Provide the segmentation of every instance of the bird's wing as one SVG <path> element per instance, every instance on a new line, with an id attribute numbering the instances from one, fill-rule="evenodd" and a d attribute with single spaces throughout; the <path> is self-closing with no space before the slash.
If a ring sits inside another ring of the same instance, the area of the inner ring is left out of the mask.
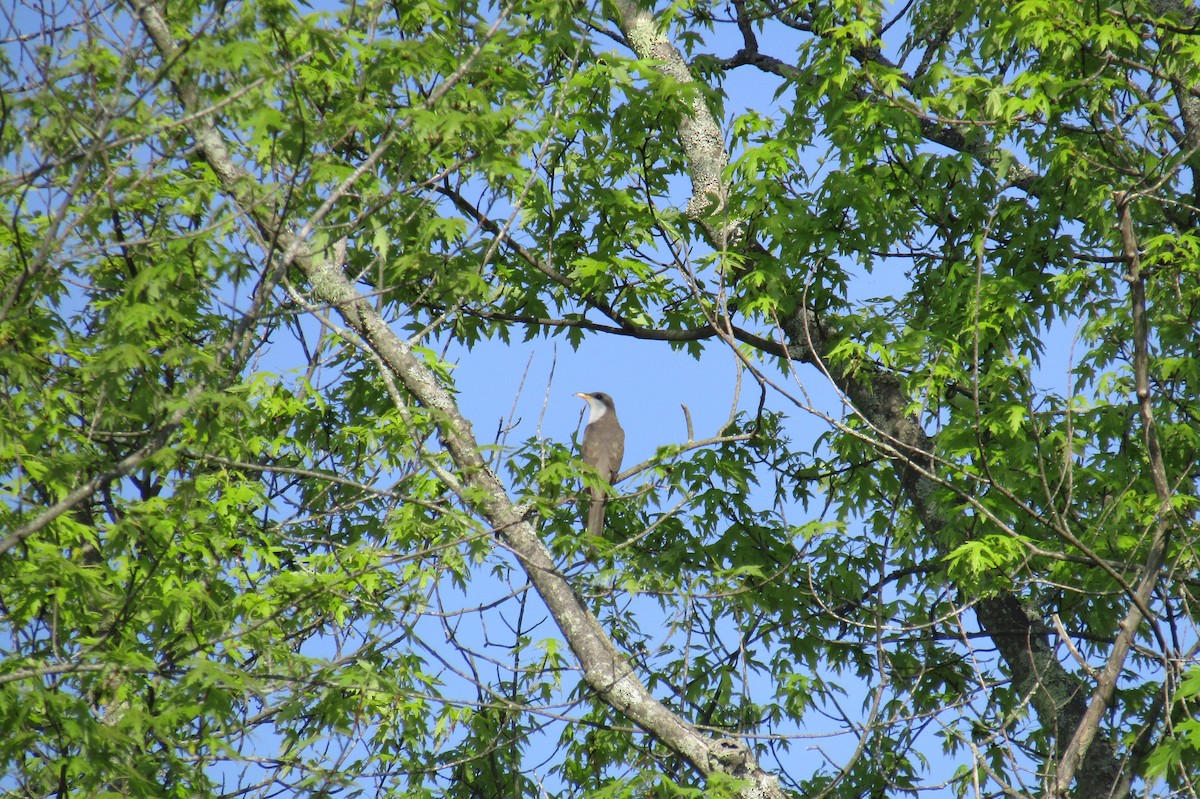
<path id="1" fill-rule="evenodd" d="M 623 431 L 618 425 L 617 430 L 618 434 L 614 439 L 611 454 L 611 459 L 608 465 L 608 472 L 607 479 L 610 484 L 614 481 L 620 470 L 624 452 L 624 435 Z"/>

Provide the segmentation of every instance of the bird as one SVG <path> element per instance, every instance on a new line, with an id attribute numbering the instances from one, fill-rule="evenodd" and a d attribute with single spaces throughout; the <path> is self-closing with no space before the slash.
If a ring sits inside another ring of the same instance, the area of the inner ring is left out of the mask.
<path id="1" fill-rule="evenodd" d="M 581 449 L 582 460 L 597 471 L 601 480 L 611 485 L 619 472 L 624 452 L 625 434 L 617 418 L 614 402 L 608 394 L 602 392 L 586 393 L 581 392 L 574 395 L 588 402 L 590 414 L 584 433 Z M 591 500 L 588 511 L 586 528 L 589 535 L 600 537 L 603 532 L 607 491 L 601 486 L 593 486 L 590 490 Z"/>

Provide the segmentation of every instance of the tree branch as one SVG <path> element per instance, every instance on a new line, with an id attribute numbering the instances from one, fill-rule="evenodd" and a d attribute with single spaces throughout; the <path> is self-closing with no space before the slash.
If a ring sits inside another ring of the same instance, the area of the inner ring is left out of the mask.
<path id="1" fill-rule="evenodd" d="M 1171 493 L 1154 420 L 1149 377 L 1149 334 L 1146 316 L 1145 282 L 1131 216 L 1130 197 L 1122 193 L 1115 200 L 1123 254 L 1128 265 L 1133 329 L 1135 388 L 1152 479 L 1159 502 L 1154 533 L 1138 585 L 1104 668 L 1100 674 L 1088 708 L 1058 763 L 1053 787 L 1047 794 L 1048 799 L 1066 794 L 1083 758 L 1093 743 L 1103 717 L 1115 692 L 1117 683 L 1140 626 L 1146 618 L 1145 609 L 1158 582 L 1172 526 Z"/>
<path id="2" fill-rule="evenodd" d="M 315 294 L 340 313 L 346 322 L 380 358 L 394 376 L 421 405 L 433 412 L 443 443 L 474 500 L 474 509 L 490 523 L 523 567 L 582 666 L 584 680 L 601 699 L 636 723 L 706 777 L 719 772 L 751 781 L 741 793 L 749 799 L 784 799 L 776 778 L 760 770 L 744 745 L 733 739 L 711 739 L 654 699 L 635 673 L 627 658 L 616 648 L 595 616 L 582 605 L 577 595 L 558 570 L 543 542 L 507 496 L 504 486 L 486 462 L 468 421 L 460 412 L 451 393 L 445 389 L 408 343 L 396 335 L 367 299 L 358 292 L 335 262 L 315 258 L 302 238 L 269 215 L 253 194 L 258 182 L 234 160 L 218 130 L 209 122 L 198 118 L 189 126 L 201 153 L 220 180 L 223 189 L 268 236 L 279 243 L 309 280 Z M 143 0 L 128 0 L 165 61 L 171 61 L 179 50 L 158 7 Z M 195 112 L 197 91 L 179 75 L 173 86 L 187 113 Z"/>
<path id="3" fill-rule="evenodd" d="M 936 481 L 927 476 L 932 466 L 933 443 L 916 417 L 907 412 L 911 405 L 894 375 L 862 365 L 856 372 L 826 369 L 825 360 L 831 340 L 811 309 L 801 300 L 793 317 L 782 324 L 795 359 L 821 367 L 867 422 L 881 432 L 895 449 L 901 484 L 933 541 L 946 524 L 944 512 L 935 499 Z M 1042 625 L 1035 625 L 1036 614 L 1011 594 L 980 598 L 974 608 L 982 627 L 995 642 L 1019 689 L 1028 696 L 1041 722 L 1058 741 L 1081 727 L 1086 710 L 1080 694 L 1081 681 L 1061 665 Z M 679 52 L 658 32 L 651 18 L 627 0 L 615 4 L 621 18 L 618 22 L 640 57 L 661 61 L 660 70 L 684 82 L 691 82 L 690 69 Z M 715 165 L 727 163 L 726 154 L 717 155 L 702 143 L 721 139 L 716 122 L 706 107 L 693 105 L 694 116 L 680 132 L 679 141 L 693 172 L 693 192 L 709 188 L 699 176 L 709 175 Z M 1080 785 L 1082 797 L 1106 796 L 1121 768 L 1110 741 L 1102 739 L 1088 751 Z M 969 146 L 958 131 L 921 120 L 922 132 L 929 140 L 972 155 L 989 167 L 996 155 L 989 149 Z M 746 234 L 732 223 L 717 225 L 701 220 L 713 246 L 722 249 Z M 738 56 L 739 63 L 753 63 L 795 81 L 797 77 L 794 68 L 745 49 Z M 1026 168 L 1020 168 L 1010 183 L 1035 192 L 1038 177 Z M 756 243 L 750 239 L 743 246 L 756 249 Z M 687 207 L 693 208 L 698 200 L 693 196 Z M 864 49 L 859 57 L 874 57 Z M 715 194 L 727 197 L 727 188 Z"/>

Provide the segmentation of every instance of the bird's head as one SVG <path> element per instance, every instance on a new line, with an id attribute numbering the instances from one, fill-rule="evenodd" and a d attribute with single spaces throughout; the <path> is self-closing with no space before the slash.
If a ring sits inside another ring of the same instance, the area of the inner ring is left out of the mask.
<path id="1" fill-rule="evenodd" d="M 574 394 L 588 403 L 590 411 L 589 422 L 595 421 L 610 412 L 615 413 L 615 406 L 611 397 L 607 394 L 603 392 L 594 392 L 590 393 L 581 392 Z"/>

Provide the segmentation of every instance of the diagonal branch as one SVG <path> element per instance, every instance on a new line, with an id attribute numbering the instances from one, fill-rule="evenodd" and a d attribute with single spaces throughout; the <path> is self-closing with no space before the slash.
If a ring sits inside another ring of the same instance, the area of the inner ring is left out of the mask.
<path id="1" fill-rule="evenodd" d="M 479 318 L 542 327 L 577 328 L 646 340 L 678 342 L 697 341 L 726 335 L 725 326 L 734 339 L 765 353 L 790 360 L 803 360 L 805 349 L 786 344 L 729 323 L 727 318 L 722 319 L 722 329 L 712 322 L 692 328 L 666 329 L 645 326 L 632 321 L 600 296 L 593 294 L 581 298 L 584 302 L 600 311 L 616 324 L 608 325 L 581 319 L 555 319 L 465 307 L 459 312 Z M 501 224 L 486 214 L 454 189 L 444 186 L 437 189 L 461 211 L 476 222 L 481 228 L 494 236 L 524 262 L 557 284 L 577 295 L 576 283 L 512 237 Z M 755 246 L 754 252 L 761 255 L 765 252 Z"/>
<path id="2" fill-rule="evenodd" d="M 914 102 L 870 92 L 866 87 L 856 86 L 849 89 L 858 100 L 875 104 L 888 104 L 901 106 L 914 115 L 924 139 L 952 150 L 969 155 L 985 167 L 996 168 L 1004 161 L 1007 165 L 1006 179 L 1009 185 L 1037 196 L 1041 190 L 1041 176 L 1017 158 L 1015 154 L 995 147 L 986 137 L 969 137 L 962 132 L 963 124 L 930 116 Z M 781 59 L 760 52 L 756 39 L 746 38 L 744 47 L 723 63 L 724 67 L 752 66 L 761 71 L 778 76 L 787 82 L 808 86 L 816 85 L 823 77 L 818 73 L 806 73 Z M 900 75 L 900 85 L 913 95 L 913 77 L 903 73 L 878 48 L 856 47 L 851 49 L 851 54 L 862 64 L 873 63 Z"/>
<path id="3" fill-rule="evenodd" d="M 443 442 L 473 500 L 475 510 L 493 526 L 505 545 L 517 558 L 583 667 L 584 679 L 597 695 L 686 761 L 702 775 L 729 774 L 747 781 L 740 792 L 749 799 L 784 799 L 777 779 L 758 768 L 747 748 L 737 740 L 709 738 L 654 699 L 593 614 L 582 603 L 519 508 L 512 504 L 501 481 L 487 464 L 467 419 L 461 414 L 452 394 L 446 390 L 409 344 L 394 333 L 369 300 L 356 290 L 336 262 L 315 257 L 302 237 L 271 216 L 255 195 L 258 182 L 234 160 L 222 136 L 211 123 L 198 117 L 190 126 L 200 153 L 219 178 L 223 189 L 253 220 L 266 236 L 277 242 L 297 268 L 307 277 L 315 295 L 340 313 L 345 321 L 367 344 L 404 388 L 433 414 Z M 128 0 L 165 61 L 171 61 L 179 51 L 159 7 L 144 0 Z M 198 91 L 180 74 L 172 84 L 187 113 L 195 113 Z"/>
<path id="4" fill-rule="evenodd" d="M 936 499 L 936 482 L 928 476 L 933 466 L 930 454 L 936 449 L 917 418 L 908 411 L 911 405 L 896 376 L 860 364 L 858 372 L 825 368 L 825 357 L 831 346 L 831 337 L 802 300 L 793 317 L 782 324 L 794 359 L 821 367 L 862 416 L 894 445 L 900 481 L 918 517 L 935 541 L 948 520 Z M 1081 697 L 1082 681 L 1059 663 L 1044 626 L 1036 623 L 1037 614 L 1012 593 L 978 599 L 974 609 L 982 627 L 992 639 L 1022 692 L 1027 695 L 1041 723 L 1058 741 L 1072 735 L 1082 726 L 1087 708 Z M 615 2 L 621 28 L 639 56 L 660 62 L 659 68 L 682 83 L 692 82 L 689 68 L 681 53 L 660 33 L 652 17 L 629 0 Z M 728 161 L 725 153 L 715 153 L 706 143 L 723 140 L 716 120 L 704 105 L 693 105 L 693 115 L 680 130 L 679 141 L 692 172 L 693 191 L 719 197 L 727 197 L 727 187 L 714 192 L 705 179 Z M 1080 772 L 1080 796 L 1107 796 L 1122 767 L 1110 740 L 1103 737 L 1082 753 L 1084 767 Z M 721 249 L 746 235 L 743 224 L 709 217 L 700 219 L 713 246 Z M 930 140 L 972 154 L 986 165 L 995 153 L 971 150 L 953 129 L 939 130 L 924 121 L 922 130 Z M 792 69 L 778 62 L 769 63 L 757 52 L 742 51 L 740 63 L 754 63 L 761 68 Z M 1034 192 L 1037 181 L 1034 172 L 1018 169 L 1012 182 Z M 743 246 L 758 249 L 752 238 Z M 694 195 L 688 209 L 698 202 Z"/>
<path id="5" fill-rule="evenodd" d="M 1101 672 L 1087 710 L 1059 761 L 1052 790 L 1047 792 L 1048 799 L 1066 794 L 1083 758 L 1091 746 L 1114 694 L 1116 686 L 1141 624 L 1147 617 L 1144 611 L 1158 583 L 1172 527 L 1171 492 L 1161 451 L 1152 407 L 1149 374 L 1149 334 L 1146 313 L 1145 281 L 1132 222 L 1129 196 L 1122 194 L 1115 199 L 1123 254 L 1129 269 L 1126 279 L 1130 285 L 1133 331 L 1135 388 L 1152 479 L 1159 502 L 1156 525 L 1138 585 L 1104 668 Z"/>

